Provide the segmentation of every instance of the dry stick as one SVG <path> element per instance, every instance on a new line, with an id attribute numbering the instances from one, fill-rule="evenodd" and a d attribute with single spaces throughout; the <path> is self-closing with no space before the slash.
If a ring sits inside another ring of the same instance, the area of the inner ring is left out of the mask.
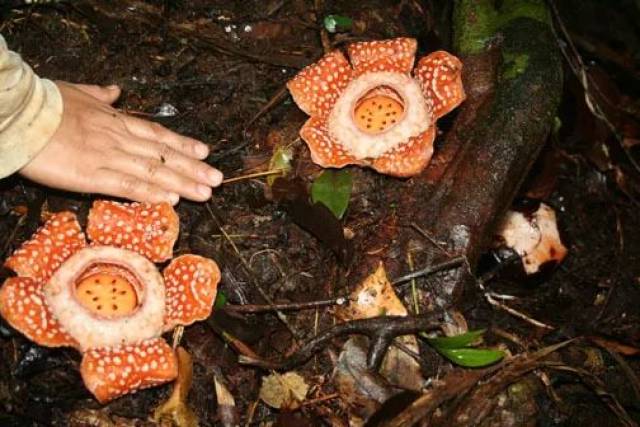
<path id="1" fill-rule="evenodd" d="M 530 317 L 525 314 L 502 303 L 493 298 L 490 293 L 486 292 L 484 295 L 488 303 L 493 306 L 505 311 L 513 316 L 525 321 L 537 327 L 543 328 L 545 329 L 554 330 L 555 328 L 551 326 Z"/>
<path id="2" fill-rule="evenodd" d="M 266 176 L 279 174 L 283 173 L 286 169 L 282 168 L 277 168 L 279 169 L 274 169 L 266 171 L 249 174 L 230 178 L 223 180 L 221 184 L 226 184 L 240 181 L 254 178 Z"/>
<path id="3" fill-rule="evenodd" d="M 221 232 L 232 247 L 245 269 L 252 279 L 251 281 L 262 297 L 269 305 L 273 305 L 273 301 L 264 290 L 260 284 L 259 284 L 255 274 L 252 269 L 248 264 L 233 241 L 228 235 L 214 214 L 208 202 L 205 206 L 206 206 L 209 213 Z M 277 317 L 281 320 L 293 336 L 295 341 L 299 341 L 301 335 L 299 333 L 289 322 L 285 315 L 280 310 L 276 310 Z"/>
<path id="4" fill-rule="evenodd" d="M 616 128 L 606 115 L 598 103 L 591 95 L 589 85 L 593 86 L 604 97 L 602 92 L 594 81 L 588 76 L 584 63 L 580 54 L 574 44 L 560 16 L 555 4 L 554 0 L 550 0 L 549 3 L 555 19 L 560 30 L 570 49 L 576 63 L 574 63 L 562 43 L 553 25 L 551 26 L 559 46 L 560 50 L 567 61 L 570 67 L 582 86 L 585 93 L 585 101 L 593 115 L 605 123 L 605 124 L 613 134 L 627 158 L 636 171 L 640 174 L 640 165 L 633 157 L 629 151 L 629 149 L 623 142 Z"/>
<path id="5" fill-rule="evenodd" d="M 234 305 L 228 304 L 224 306 L 223 310 L 241 313 L 257 313 L 281 310 L 303 310 L 335 305 L 344 305 L 349 299 L 348 297 L 342 296 L 333 299 L 294 303 L 285 303 L 265 305 L 255 304 Z"/>
<path id="6" fill-rule="evenodd" d="M 245 131 L 253 125 L 259 118 L 277 105 L 284 100 L 287 96 L 287 88 L 284 84 L 271 98 L 248 122 L 245 127 Z"/>
<path id="7" fill-rule="evenodd" d="M 411 280 L 417 278 L 437 272 L 455 267 L 465 263 L 466 257 L 462 256 L 458 256 L 448 260 L 432 265 L 426 267 L 420 270 L 399 277 L 390 282 L 394 285 L 398 285 Z"/>
<path id="8" fill-rule="evenodd" d="M 242 313 L 256 313 L 280 310 L 302 310 L 334 305 L 345 305 L 349 300 L 349 296 L 342 296 L 331 299 L 296 303 L 266 304 L 225 305 L 224 309 L 230 311 Z M 433 265 L 400 277 L 391 282 L 395 285 L 402 283 L 430 274 L 457 266 L 464 262 L 464 257 L 456 257 L 438 264 Z"/>
<path id="9" fill-rule="evenodd" d="M 599 344 L 599 346 L 607 351 L 608 353 L 619 365 L 624 374 L 626 375 L 629 380 L 629 382 L 632 386 L 637 402 L 640 402 L 640 380 L 638 376 L 625 360 L 622 356 L 615 351 L 605 346 Z"/>
<path id="10" fill-rule="evenodd" d="M 183 335 L 184 331 L 184 326 L 182 325 L 178 325 L 174 330 L 172 338 L 172 347 L 175 351 L 179 345 Z"/>
<path id="11" fill-rule="evenodd" d="M 501 268 L 499 265 L 498 267 L 489 272 L 482 277 L 476 279 L 476 285 L 479 287 L 488 303 L 492 306 L 500 309 L 508 313 L 537 327 L 553 330 L 555 328 L 537 320 L 517 310 L 512 308 L 505 304 L 496 300 L 497 298 L 507 299 L 511 297 L 507 295 L 500 295 L 487 291 L 485 287 L 485 284 L 494 277 Z M 519 257 L 513 257 L 506 260 L 502 265 L 504 265 L 515 259 L 519 259 Z"/>
<path id="12" fill-rule="evenodd" d="M 616 396 L 609 392 L 602 381 L 595 375 L 587 370 L 553 362 L 543 362 L 542 365 L 549 369 L 572 373 L 578 376 L 603 402 L 618 418 L 625 426 L 633 427 L 637 427 L 638 425 L 630 416 L 616 397 Z"/>
<path id="13" fill-rule="evenodd" d="M 308 406 L 323 402 L 329 400 L 335 399 L 340 397 L 340 393 L 335 393 L 327 395 L 321 397 L 305 401 L 301 403 L 301 406 Z"/>
<path id="14" fill-rule="evenodd" d="M 417 224 L 417 223 L 413 222 L 409 225 L 413 228 L 426 239 L 435 247 L 442 252 L 448 256 L 451 256 L 451 253 L 446 250 L 441 243 L 437 242 L 433 236 L 423 229 Z"/>

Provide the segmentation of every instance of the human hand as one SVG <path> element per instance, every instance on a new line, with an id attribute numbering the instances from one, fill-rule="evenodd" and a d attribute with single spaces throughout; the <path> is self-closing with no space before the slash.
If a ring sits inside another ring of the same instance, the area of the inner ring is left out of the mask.
<path id="1" fill-rule="evenodd" d="M 140 201 L 154 202 L 167 201 L 175 205 L 180 197 L 203 202 L 211 197 L 211 188 L 220 185 L 223 176 L 220 172 L 202 161 L 208 154 L 208 147 L 199 141 L 175 133 L 158 124 L 124 114 L 110 106 L 120 96 L 120 89 L 116 86 L 103 87 L 56 82 L 62 95 L 64 106 L 63 118 L 59 127 L 48 144 L 33 160 L 20 170 L 20 174 L 36 182 L 51 187 L 75 192 L 98 193 Z"/>

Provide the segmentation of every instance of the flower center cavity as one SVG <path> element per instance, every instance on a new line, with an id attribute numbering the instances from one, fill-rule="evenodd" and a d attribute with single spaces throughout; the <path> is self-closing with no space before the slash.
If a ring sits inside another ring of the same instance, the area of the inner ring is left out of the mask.
<path id="1" fill-rule="evenodd" d="M 381 133 L 396 125 L 400 120 L 404 112 L 404 102 L 394 89 L 382 86 L 370 91 L 357 101 L 353 114 L 356 125 L 361 131 L 370 134 L 374 134 Z"/>
<path id="2" fill-rule="evenodd" d="M 137 308 L 139 300 L 134 278 L 120 267 L 110 266 L 104 266 L 108 268 L 92 268 L 80 277 L 76 284 L 76 296 L 81 305 L 94 314 L 104 317 L 113 318 L 122 317 L 130 314 Z"/>

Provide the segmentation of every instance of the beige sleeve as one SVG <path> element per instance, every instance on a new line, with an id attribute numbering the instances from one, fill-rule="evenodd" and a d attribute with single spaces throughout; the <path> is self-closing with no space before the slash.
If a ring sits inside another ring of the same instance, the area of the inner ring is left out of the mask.
<path id="1" fill-rule="evenodd" d="M 27 64 L 14 52 L 9 51 L 3 38 L 0 34 L 0 178 L 3 178 L 19 170 L 41 151 L 43 147 L 47 144 L 61 122 L 63 109 L 63 102 L 58 88 L 52 81 L 39 78 Z"/>

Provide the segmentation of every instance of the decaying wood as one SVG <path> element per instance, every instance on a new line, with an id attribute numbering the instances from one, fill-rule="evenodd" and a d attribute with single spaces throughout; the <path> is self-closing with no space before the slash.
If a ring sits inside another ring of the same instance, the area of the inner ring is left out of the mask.
<path id="1" fill-rule="evenodd" d="M 546 141 L 560 97 L 562 85 L 561 60 L 555 45 L 544 3 L 533 4 L 538 19 L 532 19 L 535 14 L 528 10 L 521 14 L 508 11 L 510 2 L 504 1 L 501 10 L 491 10 L 493 2 L 460 0 L 456 4 L 455 23 L 456 37 L 464 67 L 463 78 L 468 97 L 444 143 L 444 149 L 437 153 L 428 169 L 413 187 L 401 210 L 421 227 L 427 230 L 452 253 L 466 256 L 468 264 L 434 277 L 433 291 L 438 305 L 445 306 L 459 302 L 465 285 L 472 284 L 472 271 L 502 213 L 509 207 L 526 175 Z M 475 28 L 480 21 L 489 19 L 501 23 L 494 32 Z M 422 264 L 436 263 L 438 254 L 427 254 Z M 470 40 L 486 47 L 479 50 L 472 49 Z M 496 16 L 477 16 L 488 11 Z M 484 39 L 472 40 L 477 33 Z"/>

